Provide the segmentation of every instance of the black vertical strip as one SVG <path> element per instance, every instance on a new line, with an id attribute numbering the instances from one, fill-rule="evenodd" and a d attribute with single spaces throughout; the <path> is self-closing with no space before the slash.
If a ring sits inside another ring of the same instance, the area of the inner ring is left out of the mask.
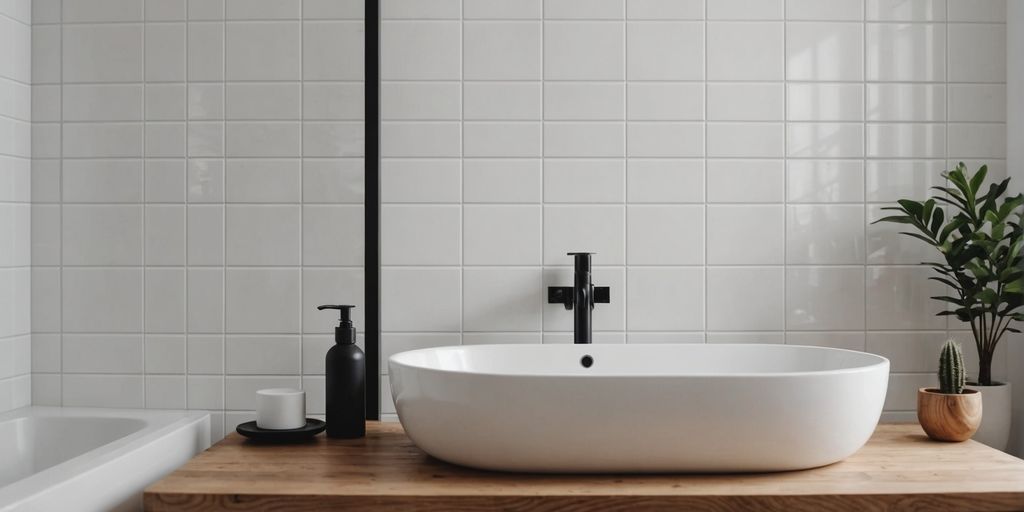
<path id="1" fill-rule="evenodd" d="M 364 63 L 365 119 L 364 126 L 365 154 L 364 161 L 365 183 L 365 269 L 365 346 L 367 375 L 366 390 L 367 397 L 366 416 L 369 420 L 380 420 L 380 330 L 380 217 L 379 140 L 380 126 L 379 103 L 379 55 L 380 21 L 378 0 L 365 0 L 365 56 Z"/>

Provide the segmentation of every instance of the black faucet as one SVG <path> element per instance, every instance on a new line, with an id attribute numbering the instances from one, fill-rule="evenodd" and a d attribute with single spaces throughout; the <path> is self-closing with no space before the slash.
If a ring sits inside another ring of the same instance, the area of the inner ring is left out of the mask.
<path id="1" fill-rule="evenodd" d="M 595 303 L 610 303 L 610 287 L 594 287 L 591 278 L 591 252 L 571 252 L 566 254 L 574 257 L 574 287 L 548 287 L 548 303 L 562 303 L 567 310 L 574 310 L 574 344 L 587 344 L 592 343 L 592 310 Z"/>

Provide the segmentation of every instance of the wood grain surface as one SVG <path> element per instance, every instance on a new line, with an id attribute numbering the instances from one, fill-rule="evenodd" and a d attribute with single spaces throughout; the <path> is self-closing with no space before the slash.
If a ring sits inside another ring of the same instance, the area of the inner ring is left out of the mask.
<path id="1" fill-rule="evenodd" d="M 961 442 L 971 438 L 982 422 L 983 406 L 981 393 L 976 390 L 965 389 L 963 394 L 941 394 L 937 388 L 919 388 L 917 396 L 917 414 L 920 425 L 930 438 L 941 441 Z"/>
<path id="2" fill-rule="evenodd" d="M 867 445 L 846 461 L 817 469 L 780 473 L 711 475 L 548 475 L 487 472 L 454 466 L 429 457 L 413 445 L 397 423 L 369 423 L 366 439 L 336 440 L 319 436 L 309 444 L 276 446 L 253 444 L 234 433 L 145 491 L 145 509 L 153 512 L 223 510 L 272 511 L 340 510 L 505 511 L 650 510 L 792 510 L 838 511 L 942 510 L 953 511 L 1024 510 L 1024 461 L 974 442 L 944 443 L 930 441 L 916 424 L 880 425 Z"/>

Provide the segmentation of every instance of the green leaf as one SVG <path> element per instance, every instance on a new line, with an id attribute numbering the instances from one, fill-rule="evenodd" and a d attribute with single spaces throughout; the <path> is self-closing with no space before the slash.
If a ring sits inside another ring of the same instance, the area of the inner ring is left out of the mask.
<path id="1" fill-rule="evenodd" d="M 956 230 L 967 221 L 959 215 L 952 218 L 949 222 L 939 233 L 937 240 L 941 243 L 945 243 L 945 241 L 949 239 L 950 234 Z"/>
<path id="2" fill-rule="evenodd" d="M 940 229 L 944 221 L 944 212 L 942 208 L 935 208 L 932 215 L 930 229 L 933 234 L 940 233 Z M 932 203 L 934 204 L 934 200 Z"/>
<path id="3" fill-rule="evenodd" d="M 983 282 L 987 282 L 987 279 L 990 275 L 989 271 L 974 261 L 970 261 L 965 264 L 967 269 L 971 271 L 975 278 Z"/>
<path id="4" fill-rule="evenodd" d="M 960 289 L 960 285 L 948 279 L 941 277 L 934 276 L 930 276 L 926 279 L 937 281 L 955 289 Z"/>
<path id="5" fill-rule="evenodd" d="M 913 237 L 921 240 L 931 245 L 936 245 L 936 241 L 932 240 L 932 239 L 920 234 L 908 232 L 901 232 L 900 234 Z"/>
<path id="6" fill-rule="evenodd" d="M 988 170 L 987 165 L 982 165 L 979 169 L 971 179 L 969 184 L 972 192 L 976 195 L 980 188 L 987 174 Z"/>
<path id="7" fill-rule="evenodd" d="M 996 305 L 1000 302 L 998 294 L 993 289 L 989 288 L 984 288 L 976 297 L 983 303 L 987 305 Z"/>
<path id="8" fill-rule="evenodd" d="M 877 223 L 886 222 L 906 224 L 912 224 L 915 222 L 910 216 L 903 215 L 899 216 L 891 216 L 883 217 L 871 223 L 876 225 Z"/>
<path id="9" fill-rule="evenodd" d="M 927 224 L 930 220 L 934 209 L 936 204 L 935 200 L 931 198 L 922 203 L 923 208 L 920 217 L 920 219 L 927 229 Z"/>
<path id="10" fill-rule="evenodd" d="M 955 196 L 938 196 L 934 197 L 936 201 L 951 205 L 958 209 L 961 213 L 971 219 L 973 214 L 973 210 L 969 208 L 969 206 L 966 201 Z M 952 197 L 956 200 L 950 200 L 949 197 Z"/>
<path id="11" fill-rule="evenodd" d="M 958 165 L 958 167 L 948 172 L 943 175 L 947 180 L 954 184 L 960 195 L 966 199 L 973 196 L 968 182 L 964 175 L 964 167 Z"/>
<path id="12" fill-rule="evenodd" d="M 905 199 L 901 199 L 896 202 L 913 217 L 920 218 L 923 212 L 925 207 L 923 203 Z"/>

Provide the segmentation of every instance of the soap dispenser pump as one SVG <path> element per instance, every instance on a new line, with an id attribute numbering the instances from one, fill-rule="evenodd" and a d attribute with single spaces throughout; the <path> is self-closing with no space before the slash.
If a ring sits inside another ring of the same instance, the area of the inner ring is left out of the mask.
<path id="1" fill-rule="evenodd" d="M 335 345 L 328 350 L 326 357 L 326 408 L 327 436 L 334 438 L 356 438 L 365 436 L 365 359 L 363 351 L 356 345 L 356 330 L 351 319 L 352 305 L 320 305 L 317 310 L 336 309 L 340 311 L 340 324 L 335 329 Z"/>

